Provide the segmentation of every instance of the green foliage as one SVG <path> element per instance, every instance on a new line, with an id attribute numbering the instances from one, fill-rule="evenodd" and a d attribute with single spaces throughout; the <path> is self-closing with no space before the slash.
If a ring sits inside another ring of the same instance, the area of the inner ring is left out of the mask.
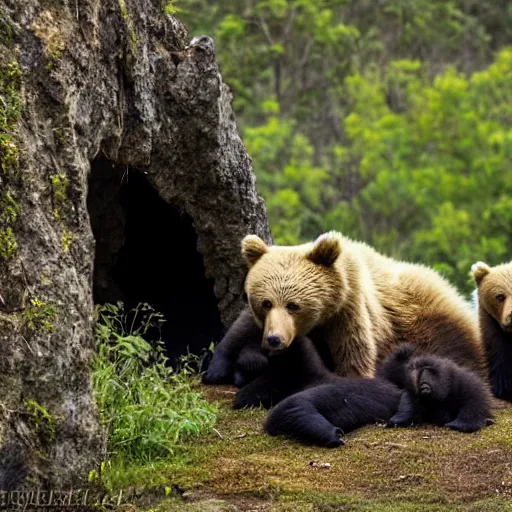
<path id="1" fill-rule="evenodd" d="M 72 244 L 77 238 L 78 237 L 66 229 L 64 229 L 61 238 L 61 245 L 64 252 L 68 252 Z"/>
<path id="2" fill-rule="evenodd" d="M 16 252 L 17 248 L 17 243 L 11 226 L 4 229 L 0 228 L 0 258 L 7 260 L 13 257 Z"/>
<path id="3" fill-rule="evenodd" d="M 0 162 L 1 166 L 0 175 L 0 258 L 7 261 L 14 256 L 17 248 L 17 244 L 12 227 L 19 213 L 19 206 L 15 199 L 15 194 L 9 187 L 11 181 L 19 175 L 19 151 L 15 136 L 15 127 L 20 115 L 21 101 L 20 91 L 21 85 L 21 72 L 17 61 L 10 61 L 3 65 L 0 58 Z M 0 9 L 0 19 L 3 15 Z"/>
<path id="4" fill-rule="evenodd" d="M 2 173 L 6 176 L 16 174 L 18 169 L 18 148 L 14 136 L 14 127 L 19 118 L 21 101 L 20 95 L 21 77 L 21 72 L 17 61 L 11 61 L 4 66 L 0 66 L 0 157 Z"/>
<path id="5" fill-rule="evenodd" d="M 509 2 L 465 0 L 389 0 L 385 2 L 363 2 L 356 0 L 270 0 L 209 2 L 205 0 L 181 0 L 181 17 L 194 34 L 208 33 L 214 37 L 223 77 L 234 91 L 234 106 L 245 145 L 253 160 L 259 191 L 265 199 L 275 242 L 289 244 L 304 242 L 331 228 L 369 243 L 388 255 L 434 266 L 466 292 L 474 286 L 468 276 L 470 265 L 479 258 L 495 264 L 510 258 L 512 254 L 512 58 L 512 13 Z"/>
<path id="6" fill-rule="evenodd" d="M 53 215 L 56 221 L 62 219 L 62 212 L 61 210 L 67 199 L 67 189 L 69 185 L 69 180 L 66 174 L 61 172 L 50 176 L 50 180 L 52 189 L 53 207 Z"/>
<path id="7" fill-rule="evenodd" d="M 19 213 L 20 209 L 19 205 L 16 200 L 12 191 L 6 190 L 0 197 L 0 215 L 3 221 L 7 224 L 11 224 L 15 222 Z"/>
<path id="8" fill-rule="evenodd" d="M 33 296 L 30 300 L 30 305 L 25 310 L 23 314 L 26 327 L 30 331 L 52 331 L 54 328 L 54 321 L 57 315 L 55 307 L 52 305 Z"/>
<path id="9" fill-rule="evenodd" d="M 93 383 L 95 396 L 100 410 L 102 422 L 108 430 L 108 449 L 112 455 L 126 461 L 151 462 L 173 455 L 182 441 L 210 431 L 216 420 L 217 407 L 203 399 L 199 393 L 192 390 L 190 376 L 184 371 L 177 373 L 167 364 L 162 342 L 150 344 L 143 339 L 149 329 L 159 328 L 163 318 L 145 303 L 126 313 L 122 303 L 105 305 L 97 308 L 96 338 L 97 350 L 93 371 Z"/>
<path id="10" fill-rule="evenodd" d="M 163 5 L 164 13 L 167 15 L 171 15 L 173 16 L 179 13 L 180 13 L 181 9 L 175 4 L 179 1 L 177 0 L 165 0 Z"/>
<path id="11" fill-rule="evenodd" d="M 25 402 L 25 410 L 29 415 L 33 424 L 33 430 L 38 433 L 39 438 L 47 442 L 52 442 L 55 438 L 55 421 L 46 408 L 34 400 L 29 400 Z"/>
<path id="12" fill-rule="evenodd" d="M 123 19 L 126 25 L 128 33 L 130 49 L 133 56 L 137 53 L 137 39 L 134 28 L 133 23 L 130 17 L 126 4 L 125 0 L 118 0 L 119 6 L 121 13 Z"/>

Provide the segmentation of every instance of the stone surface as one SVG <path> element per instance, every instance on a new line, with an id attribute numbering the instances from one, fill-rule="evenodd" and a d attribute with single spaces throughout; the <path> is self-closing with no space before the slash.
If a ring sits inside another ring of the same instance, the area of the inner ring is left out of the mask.
<path id="1" fill-rule="evenodd" d="M 0 200 L 15 198 L 17 217 L 2 216 L 0 229 L 11 229 L 16 251 L 0 258 L 0 409 L 0 486 L 10 486 L 36 484 L 62 488 L 84 484 L 88 474 L 104 456 L 104 442 L 92 396 L 89 366 L 93 350 L 93 287 L 94 243 L 87 206 L 88 178 L 92 161 L 102 155 L 118 165 L 141 169 L 164 200 L 185 211 L 192 219 L 207 276 L 212 278 L 222 321 L 227 326 L 240 310 L 245 267 L 240 256 L 240 240 L 246 233 L 256 233 L 271 242 L 264 205 L 256 192 L 251 162 L 238 135 L 228 88 L 222 81 L 210 40 L 202 39 L 187 49 L 190 36 L 176 19 L 164 15 L 161 0 L 5 0 L 0 8 L 0 67 L 4 74 L 15 61 L 21 70 L 20 115 L 13 129 L 19 152 L 19 169 L 2 170 Z"/>

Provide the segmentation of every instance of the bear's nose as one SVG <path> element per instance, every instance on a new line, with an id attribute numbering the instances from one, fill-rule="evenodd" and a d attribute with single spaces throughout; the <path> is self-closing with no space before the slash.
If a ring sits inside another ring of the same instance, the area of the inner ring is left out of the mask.
<path id="1" fill-rule="evenodd" d="M 282 342 L 280 337 L 276 335 L 269 335 L 267 338 L 267 343 L 270 348 L 278 348 L 281 344 Z"/>
<path id="2" fill-rule="evenodd" d="M 508 328 L 512 327 L 512 313 L 505 319 L 505 323 L 503 325 L 504 328 Z"/>

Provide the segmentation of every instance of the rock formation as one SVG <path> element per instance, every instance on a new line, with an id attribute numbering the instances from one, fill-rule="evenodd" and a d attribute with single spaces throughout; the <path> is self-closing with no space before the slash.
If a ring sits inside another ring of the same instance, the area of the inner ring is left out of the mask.
<path id="1" fill-rule="evenodd" d="M 231 106 L 231 94 L 222 80 L 215 58 L 214 42 L 207 37 L 191 39 L 177 19 L 165 15 L 160 0 L 5 0 L 0 8 L 0 340 L 0 488 L 39 485 L 63 488 L 82 484 L 104 455 L 104 441 L 92 395 L 89 367 L 94 350 L 93 329 L 93 302 L 154 300 L 169 318 L 169 332 L 176 332 L 176 342 L 184 346 L 187 333 L 200 340 L 195 346 L 219 334 L 241 310 L 245 268 L 240 256 L 240 240 L 246 233 L 256 233 L 271 242 L 264 205 L 256 192 L 251 163 L 238 134 Z"/>

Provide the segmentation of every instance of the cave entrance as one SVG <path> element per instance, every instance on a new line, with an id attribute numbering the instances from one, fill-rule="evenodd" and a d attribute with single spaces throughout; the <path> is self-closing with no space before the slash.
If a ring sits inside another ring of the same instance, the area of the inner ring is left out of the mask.
<path id="1" fill-rule="evenodd" d="M 93 294 L 95 304 L 124 301 L 126 311 L 145 301 L 165 316 L 165 321 L 160 331 L 171 363 L 175 367 L 180 355 L 190 352 L 198 354 L 213 341 L 217 341 L 224 333 L 213 289 L 213 280 L 206 279 L 202 256 L 197 250 L 197 237 L 191 218 L 163 200 L 149 182 L 144 173 L 136 169 L 117 166 L 107 159 L 99 158 L 92 162 L 87 200 L 92 229 L 96 241 Z M 153 338 L 159 334 L 154 332 L 149 336 Z"/>

